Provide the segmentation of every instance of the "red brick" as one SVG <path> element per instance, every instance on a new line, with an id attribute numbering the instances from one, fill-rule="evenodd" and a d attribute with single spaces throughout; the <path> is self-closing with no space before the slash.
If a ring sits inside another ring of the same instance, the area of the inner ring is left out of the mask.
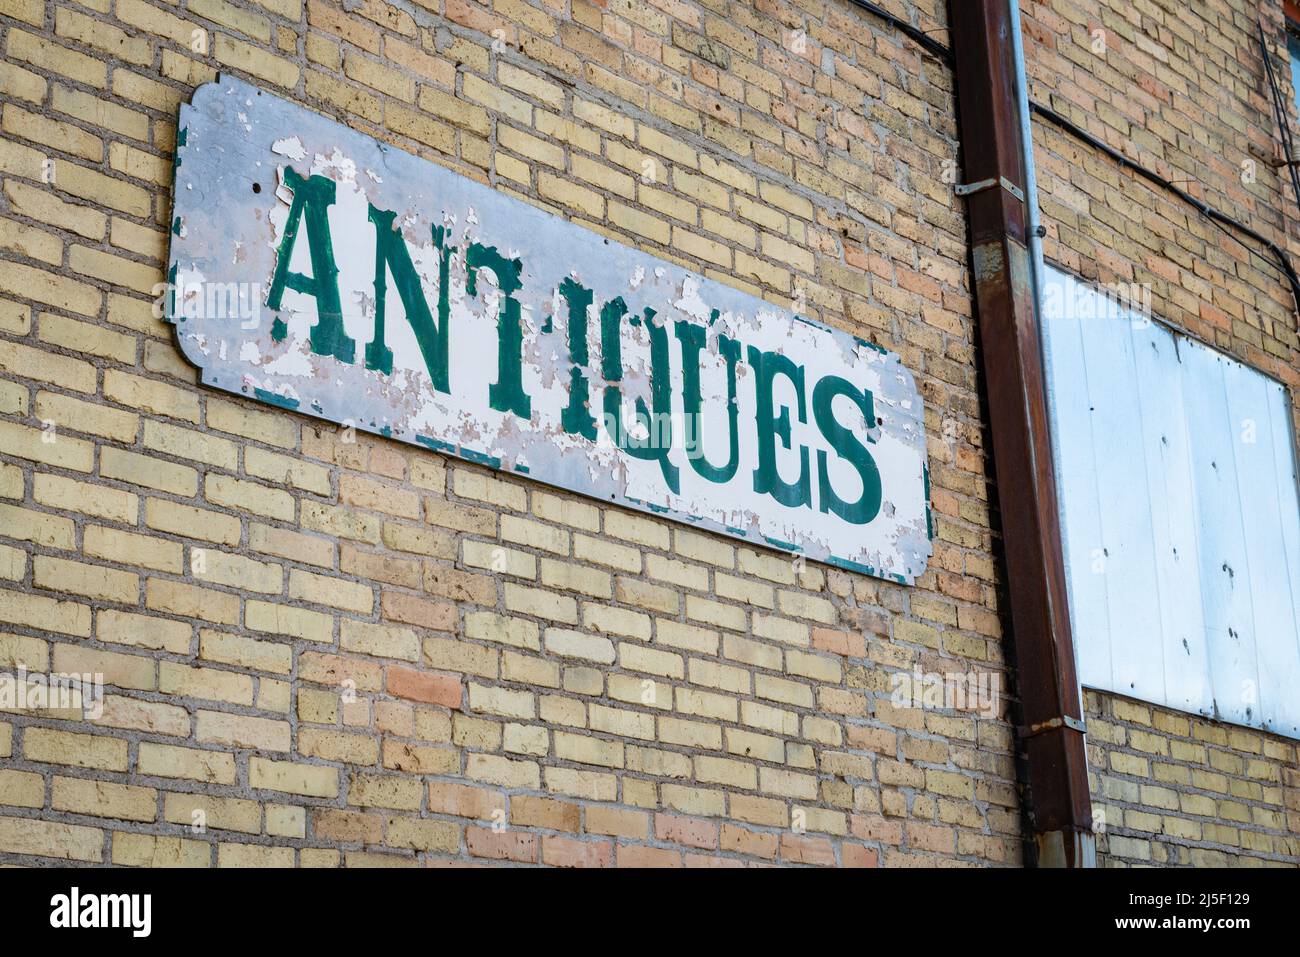
<path id="1" fill-rule="evenodd" d="M 387 685 L 389 693 L 401 697 L 424 702 L 442 705 L 449 708 L 460 709 L 462 700 L 462 684 L 460 679 L 451 676 L 417 671 L 413 669 L 397 666 L 390 666 L 388 670 Z"/>
<path id="2" fill-rule="evenodd" d="M 529 863 L 537 862 L 538 838 L 535 834 L 506 830 L 499 833 L 487 828 L 471 827 L 466 829 L 466 844 L 472 856 Z"/>
<path id="3" fill-rule="evenodd" d="M 861 634 L 848 631 L 842 631 L 826 628 L 814 628 L 812 635 L 813 648 L 851 657 L 866 657 L 866 646 L 865 637 Z"/>
<path id="4" fill-rule="evenodd" d="M 841 845 L 841 867 L 874 868 L 879 866 L 878 850 L 859 845 L 845 843 Z"/>
<path id="5" fill-rule="evenodd" d="M 399 622 L 433 630 L 451 632 L 455 631 L 457 623 L 457 608 L 454 603 L 446 601 L 433 601 L 391 591 L 384 591 L 381 601 L 381 616 L 387 620 Z"/>
<path id="6" fill-rule="evenodd" d="M 632 868 L 673 868 L 683 866 L 681 851 L 637 845 L 619 845 L 617 849 L 617 866 Z"/>
<path id="7" fill-rule="evenodd" d="M 834 849 L 829 839 L 804 836 L 787 833 L 781 836 L 780 860 L 792 863 L 814 864 L 824 866 L 836 866 Z"/>
<path id="8" fill-rule="evenodd" d="M 540 797 L 522 796 L 511 797 L 510 810 L 510 823 L 515 826 L 540 828 L 576 832 L 580 829 L 581 808 L 576 804 Z"/>
<path id="9" fill-rule="evenodd" d="M 430 782 L 428 804 L 431 812 L 485 820 L 491 820 L 493 811 L 498 810 L 504 812 L 506 803 L 505 796 L 499 792 L 453 783 Z"/>
<path id="10" fill-rule="evenodd" d="M 716 823 L 696 818 L 669 815 L 660 813 L 655 816 L 655 826 L 656 838 L 661 841 L 680 844 L 695 848 L 714 849 L 718 848 L 718 828 Z"/>
<path id="11" fill-rule="evenodd" d="M 542 838 L 542 860 L 544 864 L 562 867 L 609 867 L 613 861 L 613 842 L 608 840 L 596 841 L 584 841 L 557 836 L 547 835 Z"/>
<path id="12" fill-rule="evenodd" d="M 776 834 L 751 831 L 731 824 L 723 824 L 721 830 L 721 849 L 766 859 L 773 859 L 777 856 L 779 839 Z"/>

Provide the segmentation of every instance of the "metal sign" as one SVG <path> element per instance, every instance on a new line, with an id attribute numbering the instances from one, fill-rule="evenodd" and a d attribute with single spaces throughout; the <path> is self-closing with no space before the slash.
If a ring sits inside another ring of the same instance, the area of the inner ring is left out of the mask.
<path id="1" fill-rule="evenodd" d="M 530 477 L 564 489 L 909 584 L 931 554 L 923 406 L 912 376 L 893 353 L 611 240 L 229 77 L 199 88 L 180 114 L 167 314 L 204 384 Z"/>

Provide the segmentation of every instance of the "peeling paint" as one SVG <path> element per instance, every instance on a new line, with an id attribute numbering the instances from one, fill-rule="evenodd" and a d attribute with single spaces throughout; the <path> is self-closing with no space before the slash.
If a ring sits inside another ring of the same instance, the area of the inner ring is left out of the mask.
<path id="1" fill-rule="evenodd" d="M 910 371 L 884 349 L 612 241 L 228 77 L 200 88 L 181 114 L 184 184 L 178 182 L 170 274 L 178 289 L 233 283 L 258 290 L 260 314 L 253 322 L 175 303 L 171 314 L 182 349 L 211 386 L 531 477 L 544 483 L 891 580 L 909 582 L 923 571 L 931 551 L 923 404 Z M 686 357 L 691 358 L 699 414 L 687 417 Z M 634 441 L 649 425 L 673 441 L 645 448 Z M 701 456 L 687 455 L 687 424 L 700 435 Z M 313 208 L 306 195 L 317 187 L 330 200 Z M 653 424 L 639 412 L 663 412 Z"/>

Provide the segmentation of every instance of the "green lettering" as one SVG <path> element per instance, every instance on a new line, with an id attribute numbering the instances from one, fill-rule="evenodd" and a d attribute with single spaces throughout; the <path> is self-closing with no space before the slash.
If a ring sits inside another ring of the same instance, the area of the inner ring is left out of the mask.
<path id="1" fill-rule="evenodd" d="M 525 419 L 531 418 L 531 399 L 524 391 L 522 381 L 522 333 L 521 306 L 512 294 L 521 288 L 522 263 L 519 259 L 507 260 L 496 248 L 474 243 L 469 246 L 466 258 L 468 295 L 477 295 L 477 273 L 480 268 L 488 268 L 495 276 L 503 298 L 498 319 L 498 380 L 489 386 L 489 400 L 491 408 L 504 412 L 511 412 Z"/>
<path id="2" fill-rule="evenodd" d="M 580 435 L 593 441 L 597 438 L 596 421 L 590 410 L 589 384 L 585 372 L 589 359 L 588 338 L 588 310 L 593 301 L 593 292 L 567 276 L 559 286 L 560 294 L 565 298 L 568 308 L 567 332 L 569 353 L 571 361 L 569 395 L 568 403 L 562 412 L 562 424 L 567 432 Z"/>
<path id="3" fill-rule="evenodd" d="M 622 320 L 628 309 L 622 297 L 616 297 L 605 304 L 601 312 L 602 371 L 607 383 L 603 398 L 604 416 L 618 447 L 633 457 L 649 461 L 657 460 L 666 483 L 674 494 L 680 491 L 680 471 L 668 458 L 672 443 L 670 371 L 666 328 L 653 321 L 655 311 L 646 307 L 644 314 L 651 341 L 651 410 L 639 396 L 634 403 L 636 418 L 648 428 L 648 441 L 631 440 L 622 421 L 622 393 L 618 384 L 623 376 L 621 341 Z M 633 318 L 633 324 L 643 320 Z"/>
<path id="4" fill-rule="evenodd" d="M 873 396 L 870 391 L 860 390 L 847 380 L 836 376 L 825 376 L 813 390 L 813 412 L 818 427 L 832 448 L 852 464 L 858 473 L 863 485 L 862 493 L 855 502 L 847 502 L 838 496 L 832 488 L 828 472 L 827 452 L 818 449 L 819 493 L 820 512 L 831 512 L 853 524 L 867 524 L 877 516 L 882 502 L 882 488 L 878 468 L 871 454 L 852 432 L 835 420 L 832 408 L 834 397 L 844 396 L 851 400 L 863 414 L 869 429 L 875 425 Z"/>
<path id="5" fill-rule="evenodd" d="M 401 233 L 394 228 L 395 212 L 379 210 L 371 204 L 368 215 L 376 230 L 375 278 L 374 282 L 376 307 L 374 339 L 365 349 L 366 368 L 391 374 L 393 366 L 392 350 L 385 345 L 386 276 L 391 272 L 395 286 L 423 356 L 435 391 L 449 393 L 449 322 L 448 278 L 451 249 L 444 245 L 444 228 L 434 225 L 432 235 L 439 252 L 439 274 L 438 323 L 434 322 L 420 281 Z"/>
<path id="6" fill-rule="evenodd" d="M 809 450 L 807 446 L 799 446 L 800 476 L 798 482 L 788 483 L 780 477 L 776 463 L 776 438 L 780 438 L 785 449 L 793 447 L 789 407 L 782 406 L 779 417 L 774 414 L 773 383 L 777 375 L 785 376 L 796 388 L 799 421 L 806 424 L 804 370 L 786 356 L 775 352 L 764 352 L 750 345 L 747 352 L 748 361 L 756 373 L 756 419 L 758 442 L 758 465 L 753 474 L 753 486 L 756 493 L 772 495 L 778 502 L 789 507 L 811 506 L 811 484 L 809 472 Z"/>
<path id="7" fill-rule="evenodd" d="M 727 405 L 730 454 L 727 464 L 721 467 L 715 466 L 706 459 L 702 446 L 702 429 L 700 367 L 700 354 L 706 342 L 706 327 L 681 319 L 675 324 L 675 331 L 682 348 L 683 374 L 683 401 L 686 420 L 694 426 L 688 428 L 687 457 L 695 471 L 708 481 L 721 484 L 730 481 L 738 469 L 739 457 L 736 365 L 741 353 L 741 344 L 724 335 L 719 335 L 718 346 L 727 363 L 728 398 Z"/>
<path id="8" fill-rule="evenodd" d="M 327 210 L 335 202 L 335 182 L 317 174 L 305 179 L 291 167 L 285 169 L 285 183 L 293 192 L 293 199 L 277 255 L 277 263 L 267 301 L 269 309 L 280 310 L 285 288 L 315 297 L 317 305 L 317 321 L 310 331 L 311 350 L 318 355 L 333 355 L 342 362 L 355 362 L 355 342 L 345 334 L 338 285 L 338 271 L 333 254 Z M 313 275 L 310 279 L 289 269 L 298 232 L 304 213 Z M 273 328 L 273 338 L 281 342 L 287 334 L 287 326 L 278 318 Z"/>

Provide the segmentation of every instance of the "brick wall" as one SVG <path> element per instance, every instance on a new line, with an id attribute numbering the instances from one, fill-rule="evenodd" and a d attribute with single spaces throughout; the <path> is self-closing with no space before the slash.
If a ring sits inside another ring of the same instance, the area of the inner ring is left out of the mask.
<path id="1" fill-rule="evenodd" d="M 1257 15 L 1262 19 L 1293 131 L 1300 129 L 1287 59 L 1281 5 L 1233 0 L 1205 3 L 1056 0 L 1024 4 L 1026 55 L 1032 98 L 1056 110 L 1118 150 L 1271 238 L 1300 262 L 1300 215 L 1288 175 L 1270 165 L 1283 157 L 1258 39 Z M 1242 246 L 1190 206 L 1040 119 L 1033 130 L 1049 261 L 1098 284 L 1138 283 L 1150 290 L 1153 318 L 1213 345 L 1288 385 L 1294 402 L 1300 394 L 1300 368 L 1294 299 L 1268 254 L 1247 238 Z M 1099 840 L 1100 858 L 1107 864 L 1228 865 L 1300 860 L 1300 806 L 1294 741 L 1141 704 L 1110 694 L 1087 692 L 1091 792 L 1107 828 Z"/>
<path id="2" fill-rule="evenodd" d="M 418 0 L 262 0 L 0 0 L 0 670 L 99 672 L 107 684 L 102 714 L 0 712 L 0 861 L 147 864 L 435 864 L 470 860 L 564 864 L 1015 864 L 1023 860 L 1009 721 L 968 711 L 895 708 L 889 697 L 894 672 L 1005 673 L 961 204 L 944 175 L 957 156 L 949 70 L 848 2 Z M 902 355 L 925 395 L 936 537 L 931 569 L 910 589 L 766 552 L 201 389 L 152 307 L 165 256 L 176 107 L 219 70 L 239 75 L 372 135 L 631 244 L 880 343 Z M 1179 176 L 1222 175 L 1212 200 L 1276 231 L 1296 217 L 1267 166 L 1247 192 L 1227 182 L 1223 155 L 1272 143 L 1243 0 L 1227 31 L 1145 3 L 1133 15 L 1105 12 L 1109 52 L 1091 60 L 1088 4 L 1025 4 L 1035 94 L 1121 147 L 1133 138 Z M 1295 385 L 1295 340 L 1286 293 L 1274 273 L 1168 198 L 1134 182 L 1040 125 L 1036 129 L 1052 259 L 1095 279 L 1152 281 L 1158 313 Z M 1294 789 L 1273 800 L 1295 765 L 1271 737 L 1208 725 L 1204 772 L 1237 756 L 1243 770 L 1221 799 L 1261 817 L 1230 842 L 1190 805 L 1178 835 L 1150 844 L 1149 859 L 1188 864 L 1198 852 L 1296 858 L 1273 814 L 1297 820 Z M 1130 776 L 1144 725 L 1108 696 L 1091 696 L 1095 792 L 1107 813 L 1109 862 L 1136 861 L 1157 793 Z M 1196 79 L 1213 68 L 1228 78 L 1234 99 L 1211 116 Z M 1192 785 L 1213 794 L 1186 747 L 1195 734 L 1168 743 Z M 943 3 L 917 2 L 906 12 L 922 29 L 942 31 Z M 1168 126 L 1145 130 L 1148 97 L 1160 100 Z"/>
<path id="3" fill-rule="evenodd" d="M 564 864 L 797 864 L 1018 863 L 1021 857 L 1010 726 L 1002 715 L 892 707 L 891 672 L 1004 672 L 972 343 L 964 215 L 942 173 L 956 154 L 949 71 L 848 3 L 540 2 L 224 0 L 0 1 L 3 138 L 0 152 L 0 664 L 10 670 L 102 673 L 107 685 L 101 718 L 9 712 L 0 721 L 0 861 L 147 864 L 425 864 L 471 860 Z M 862 335 L 903 354 L 926 398 L 937 539 L 931 569 L 910 589 L 828 569 L 626 512 L 201 389 L 151 305 L 164 263 L 176 106 L 219 70 L 238 74 L 380 138 L 640 247 Z M 941 27 L 942 5 L 913 11 L 926 28 Z"/>
<path id="4" fill-rule="evenodd" d="M 1099 828 L 1099 858 L 1108 865 L 1146 865 L 1216 867 L 1286 862 L 1294 864 L 1300 853 L 1296 818 L 1300 808 L 1300 778 L 1294 741 L 1107 694 L 1089 691 L 1085 694 L 1090 774 Z"/>

